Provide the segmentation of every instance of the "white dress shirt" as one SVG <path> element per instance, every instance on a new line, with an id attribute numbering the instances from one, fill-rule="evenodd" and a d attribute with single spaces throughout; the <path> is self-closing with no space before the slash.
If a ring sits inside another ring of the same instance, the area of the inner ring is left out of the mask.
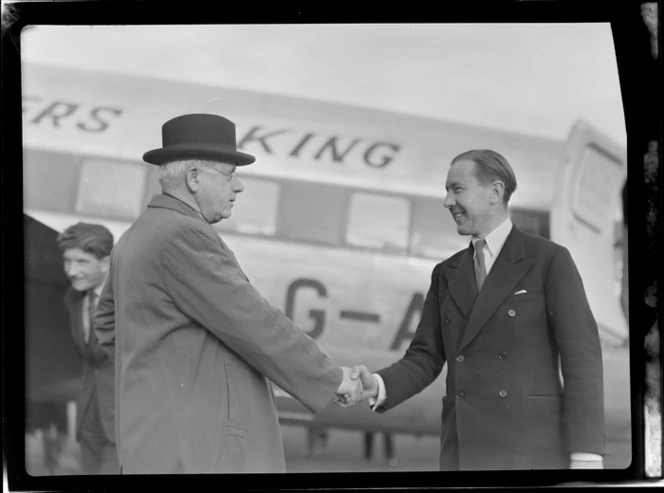
<path id="1" fill-rule="evenodd" d="M 508 217 L 497 227 L 484 237 L 485 243 L 483 249 L 487 277 L 496 259 L 503 247 L 513 225 L 509 217 Z M 374 411 L 384 403 L 387 397 L 384 381 L 379 374 L 375 373 L 373 375 L 378 384 L 378 395 L 376 399 L 372 398 L 369 399 L 369 404 Z M 601 465 L 603 459 L 601 455 L 590 453 L 583 453 L 575 452 L 571 454 L 571 461 L 589 462 L 589 466 L 593 465 Z M 473 246 L 481 239 L 474 236 L 471 239 Z M 474 259 L 476 254 L 474 252 Z"/>
<path id="2" fill-rule="evenodd" d="M 485 242 L 483 249 L 486 272 L 488 276 L 492 267 L 504 244 L 513 226 L 511 220 L 507 218 L 484 238 Z M 474 236 L 471 239 L 473 246 L 481 239 Z M 476 255 L 475 251 L 473 259 Z"/>

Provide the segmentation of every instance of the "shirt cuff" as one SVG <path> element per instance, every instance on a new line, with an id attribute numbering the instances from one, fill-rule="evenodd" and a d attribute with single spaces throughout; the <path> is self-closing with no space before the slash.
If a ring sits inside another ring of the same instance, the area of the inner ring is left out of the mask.
<path id="1" fill-rule="evenodd" d="M 595 462 L 599 462 L 603 461 L 603 457 L 601 455 L 592 453 L 585 453 L 575 452 L 571 454 L 570 458 L 572 461 Z"/>
<path id="2" fill-rule="evenodd" d="M 379 407 L 386 401 L 386 391 L 384 382 L 381 376 L 376 373 L 372 374 L 376 381 L 378 385 L 378 394 L 377 398 L 370 398 L 369 403 L 371 407 L 371 410 L 375 411 Z"/>

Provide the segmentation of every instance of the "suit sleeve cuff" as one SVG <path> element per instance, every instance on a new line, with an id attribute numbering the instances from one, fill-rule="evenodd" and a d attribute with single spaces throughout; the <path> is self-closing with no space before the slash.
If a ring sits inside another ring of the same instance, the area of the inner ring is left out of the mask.
<path id="1" fill-rule="evenodd" d="M 377 398 L 370 398 L 369 401 L 371 408 L 374 411 L 382 405 L 383 405 L 386 400 L 387 396 L 386 395 L 386 391 L 384 382 L 382 378 L 379 374 L 375 373 L 373 375 L 378 385 L 378 394 Z"/>
<path id="2" fill-rule="evenodd" d="M 603 458 L 600 454 L 590 453 L 572 452 L 570 458 L 572 461 L 593 462 L 599 462 L 603 461 Z"/>

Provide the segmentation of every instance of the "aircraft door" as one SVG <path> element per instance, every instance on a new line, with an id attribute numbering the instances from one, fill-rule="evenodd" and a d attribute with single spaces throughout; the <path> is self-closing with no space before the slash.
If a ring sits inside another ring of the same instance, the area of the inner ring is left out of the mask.
<path id="1" fill-rule="evenodd" d="M 551 211 L 551 239 L 568 248 L 580 272 L 589 302 L 603 338 L 619 346 L 628 340 L 628 324 L 626 316 L 621 307 L 620 282 L 615 273 L 619 255 L 616 248 L 616 222 L 622 218 L 622 191 L 627 173 L 625 149 L 585 122 L 579 120 L 572 129 L 566 143 L 566 160 L 562 173 L 558 178 Z"/>

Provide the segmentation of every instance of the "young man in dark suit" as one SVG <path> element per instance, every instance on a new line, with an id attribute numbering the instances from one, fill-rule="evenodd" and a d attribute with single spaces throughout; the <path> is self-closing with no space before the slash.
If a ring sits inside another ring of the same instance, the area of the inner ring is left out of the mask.
<path id="1" fill-rule="evenodd" d="M 490 150 L 473 150 L 455 157 L 447 176 L 445 206 L 453 216 L 459 234 L 472 236 L 469 247 L 436 265 L 415 336 L 402 360 L 372 375 L 365 366 L 354 367 L 350 378 L 360 375 L 365 391 L 362 398 L 369 398 L 375 411 L 385 412 L 432 384 L 447 362 L 446 394 L 443 400 L 440 470 L 601 468 L 604 448 L 603 369 L 598 329 L 587 300 L 580 275 L 568 250 L 546 239 L 520 231 L 509 220 L 508 202 L 517 185 L 514 173 L 504 157 Z"/>
<path id="2" fill-rule="evenodd" d="M 114 434 L 114 369 L 112 361 L 100 348 L 94 329 L 94 311 L 109 269 L 109 257 L 113 244 L 113 236 L 106 227 L 96 224 L 78 223 L 65 230 L 56 240 L 63 253 L 64 270 L 71 283 L 65 295 L 65 304 L 69 315 L 73 341 L 83 361 L 82 382 L 77 398 L 77 438 L 80 445 L 83 470 L 86 474 L 117 474 L 119 469 Z"/>

